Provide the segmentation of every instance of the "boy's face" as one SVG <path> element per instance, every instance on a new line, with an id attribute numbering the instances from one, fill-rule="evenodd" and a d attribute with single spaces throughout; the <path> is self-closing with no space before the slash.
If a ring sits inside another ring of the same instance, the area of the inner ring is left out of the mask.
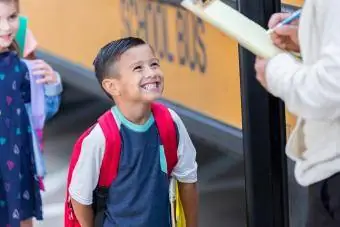
<path id="1" fill-rule="evenodd" d="M 19 25 L 17 7 L 14 2 L 15 1 L 9 2 L 1 2 L 0 0 L 0 52 L 4 49 L 9 47 L 13 41 L 17 32 Z"/>
<path id="2" fill-rule="evenodd" d="M 121 98 L 127 101 L 140 102 L 146 102 L 148 103 L 160 98 L 163 92 L 164 85 L 164 81 L 163 74 L 160 68 L 159 61 L 155 56 L 153 51 L 149 45 L 145 44 L 134 47 L 126 51 L 125 53 L 121 55 L 120 60 L 117 61 L 115 66 L 118 73 L 119 77 L 116 82 L 117 88 L 118 93 Z"/>

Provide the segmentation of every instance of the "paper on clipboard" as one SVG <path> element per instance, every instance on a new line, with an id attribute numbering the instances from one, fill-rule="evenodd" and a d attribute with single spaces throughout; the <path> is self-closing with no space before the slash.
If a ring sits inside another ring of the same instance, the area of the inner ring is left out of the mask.
<path id="1" fill-rule="evenodd" d="M 237 40 L 239 44 L 253 53 L 258 56 L 266 58 L 270 58 L 284 51 L 280 49 L 273 44 L 269 36 L 266 32 L 266 30 L 256 23 L 246 17 L 236 10 L 224 3 L 219 0 L 215 0 L 209 1 L 206 4 L 194 3 L 193 0 L 183 0 L 181 3 L 182 6 L 204 20 L 216 27 L 227 35 Z"/>

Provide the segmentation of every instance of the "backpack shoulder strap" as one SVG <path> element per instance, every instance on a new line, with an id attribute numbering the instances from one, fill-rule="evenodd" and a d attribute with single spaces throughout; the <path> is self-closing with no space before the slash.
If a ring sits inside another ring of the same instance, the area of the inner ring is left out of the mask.
<path id="1" fill-rule="evenodd" d="M 84 139 L 90 134 L 95 125 L 93 125 L 84 132 L 77 140 L 74 146 L 69 165 L 67 180 L 66 200 L 65 200 L 64 221 L 64 226 L 67 227 L 80 227 L 80 226 L 74 214 L 71 202 L 71 199 L 69 195 L 69 188 L 71 181 L 74 169 L 78 161 L 79 157 L 81 153 L 81 150 Z"/>
<path id="2" fill-rule="evenodd" d="M 37 76 L 33 75 L 32 68 L 33 70 L 32 60 L 28 60 L 25 59 L 21 60 L 25 63 L 29 72 L 30 80 L 31 101 L 28 105 L 32 106 L 31 107 L 32 124 L 34 129 L 42 130 L 44 127 L 46 117 L 45 110 L 45 101 L 44 86 L 45 85 L 36 83 L 36 77 Z"/>
<path id="3" fill-rule="evenodd" d="M 72 178 L 73 171 L 76 165 L 79 158 L 81 152 L 81 148 L 83 143 L 83 141 L 91 132 L 94 127 L 94 125 L 93 125 L 84 132 L 77 140 L 73 148 L 73 150 L 70 161 L 69 168 L 67 183 L 67 188 L 68 188 Z"/>
<path id="4" fill-rule="evenodd" d="M 98 186 L 102 188 L 109 188 L 112 182 L 117 175 L 119 160 L 120 158 L 121 140 L 118 127 L 110 109 L 102 115 L 97 121 L 101 128 L 105 137 L 106 142 L 105 147 L 104 155 L 100 171 Z M 71 202 L 69 195 L 68 190 L 72 177 L 73 171 L 79 158 L 84 139 L 91 133 L 96 124 L 86 130 L 78 139 L 75 144 L 71 158 L 69 168 L 67 183 L 67 187 L 65 207 L 65 216 L 64 220 L 65 226 L 69 227 L 80 227 L 80 225 L 75 217 Z"/>
<path id="5" fill-rule="evenodd" d="M 116 177 L 117 176 L 120 157 L 121 149 L 121 139 L 119 129 L 117 125 L 116 121 L 111 110 L 109 110 L 98 119 L 98 122 L 104 134 L 106 142 L 105 146 L 106 145 L 103 159 L 100 171 L 98 186 L 108 188 Z"/>
<path id="6" fill-rule="evenodd" d="M 104 155 L 100 171 L 99 184 L 101 186 L 110 186 L 112 180 L 116 177 L 120 154 L 121 141 L 120 138 L 119 130 L 116 123 L 111 111 L 107 111 L 97 120 L 104 134 L 106 142 Z M 74 146 L 73 151 L 71 158 L 67 183 L 69 188 L 69 186 L 72 177 L 73 171 L 79 158 L 81 152 L 81 148 L 83 144 L 83 140 L 89 135 L 96 124 L 95 124 L 89 128 L 79 137 Z"/>
<path id="7" fill-rule="evenodd" d="M 15 38 L 17 43 L 19 47 L 20 52 L 20 56 L 23 57 L 25 47 L 26 35 L 28 20 L 28 18 L 23 16 L 19 16 L 19 28 Z"/>
<path id="8" fill-rule="evenodd" d="M 161 141 L 164 147 L 167 164 L 168 174 L 170 176 L 172 172 L 173 169 L 177 163 L 178 159 L 177 152 L 177 139 L 176 132 L 175 123 L 173 120 L 168 108 L 164 105 L 159 103 L 153 103 L 151 109 L 152 107 L 152 112 L 159 132 Z"/>

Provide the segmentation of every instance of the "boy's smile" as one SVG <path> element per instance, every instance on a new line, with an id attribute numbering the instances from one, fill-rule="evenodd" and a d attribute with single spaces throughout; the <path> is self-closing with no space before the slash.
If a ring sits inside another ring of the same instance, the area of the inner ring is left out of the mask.
<path id="1" fill-rule="evenodd" d="M 142 81 L 142 83 L 140 87 L 142 88 L 144 92 L 151 92 L 158 93 L 162 93 L 161 88 L 161 80 L 159 79 L 154 79 L 152 80 L 146 81 Z"/>
<path id="2" fill-rule="evenodd" d="M 120 97 L 126 101 L 151 102 L 161 97 L 163 90 L 163 74 L 160 68 L 159 61 L 155 56 L 154 52 L 148 44 L 144 44 L 132 48 L 126 51 L 120 58 L 116 63 L 116 69 L 118 70 L 119 76 L 116 82 L 120 94 Z"/>

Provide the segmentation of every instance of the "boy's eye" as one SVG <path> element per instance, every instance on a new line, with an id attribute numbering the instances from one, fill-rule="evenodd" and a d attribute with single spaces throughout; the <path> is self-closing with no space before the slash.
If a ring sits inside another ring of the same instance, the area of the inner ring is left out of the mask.
<path id="1" fill-rule="evenodd" d="M 133 71 L 138 71 L 142 70 L 142 66 L 137 66 L 133 68 Z"/>
<path id="2" fill-rule="evenodd" d="M 157 67 L 161 65 L 157 62 L 155 62 L 150 65 L 153 67 Z"/>

